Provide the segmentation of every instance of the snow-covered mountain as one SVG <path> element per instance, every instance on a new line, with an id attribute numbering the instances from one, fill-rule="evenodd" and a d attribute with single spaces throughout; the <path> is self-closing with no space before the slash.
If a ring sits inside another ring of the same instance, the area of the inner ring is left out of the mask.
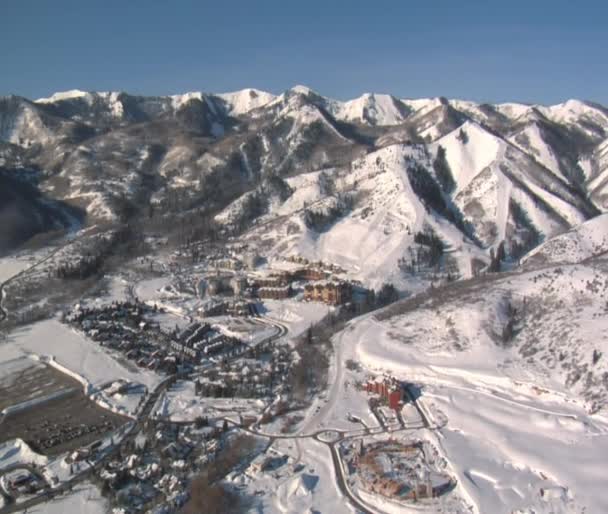
<path id="1" fill-rule="evenodd" d="M 539 244 L 596 216 L 608 206 L 608 110 L 600 105 L 573 100 L 558 105 L 492 104 L 435 98 L 413 100 L 372 93 L 344 102 L 328 98 L 306 87 L 297 86 L 278 95 L 252 89 L 220 94 L 198 92 L 150 98 L 121 92 L 68 91 L 33 101 L 14 96 L 0 99 L 0 167 L 17 177 L 23 168 L 38 170 L 40 190 L 51 198 L 69 203 L 86 213 L 87 222 L 130 220 L 153 212 L 155 216 L 198 210 L 215 218 L 215 222 L 232 230 L 245 230 L 277 254 L 296 253 L 339 261 L 359 272 L 362 279 L 376 282 L 399 276 L 412 262 L 412 248 L 420 249 L 421 233 L 439 238 L 443 253 L 441 260 L 461 276 L 471 276 L 477 267 L 487 264 L 502 242 L 506 259 L 516 260 Z M 261 238 L 262 227 L 276 227 Z"/>
<path id="2" fill-rule="evenodd" d="M 549 263 L 568 263 L 572 264 L 584 262 L 599 256 L 604 256 L 608 254 L 608 214 L 602 214 L 564 233 L 551 238 L 534 249 L 521 261 L 527 265 L 545 265 Z"/>

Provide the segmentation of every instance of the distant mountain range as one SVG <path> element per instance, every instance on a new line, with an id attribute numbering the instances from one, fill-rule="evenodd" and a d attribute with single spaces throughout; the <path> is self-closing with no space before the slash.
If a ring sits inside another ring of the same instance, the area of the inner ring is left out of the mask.
<path id="1" fill-rule="evenodd" d="M 224 94 L 191 93 L 161 97 L 143 97 L 120 92 L 102 93 L 71 91 L 32 101 L 18 96 L 0 97 L 0 179 L 4 180 L 2 212 L 11 212 L 10 230 L 0 236 L 0 251 L 13 248 L 34 233 L 79 222 L 89 224 L 189 212 L 212 217 L 218 225 L 241 231 L 271 254 L 295 254 L 337 262 L 371 283 L 395 279 L 415 260 L 410 247 L 430 245 L 419 233 L 439 239 L 455 273 L 469 277 L 478 265 L 487 264 L 502 242 L 506 257 L 516 261 L 545 240 L 599 215 L 608 208 L 608 109 L 598 104 L 573 100 L 550 107 L 512 103 L 486 104 L 442 98 L 408 100 L 382 94 L 366 94 L 347 103 L 330 99 L 298 85 L 278 96 L 252 89 Z"/>

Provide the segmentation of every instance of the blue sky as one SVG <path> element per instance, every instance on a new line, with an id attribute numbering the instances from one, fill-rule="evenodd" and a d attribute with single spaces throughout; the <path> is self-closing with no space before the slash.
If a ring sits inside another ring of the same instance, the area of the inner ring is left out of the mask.
<path id="1" fill-rule="evenodd" d="M 608 29 L 608 1 L 485 0 L 420 1 L 398 0 L 221 1 L 89 0 L 2 0 L 0 7 L 0 94 L 16 93 L 33 99 L 66 89 L 121 90 L 143 94 L 170 94 L 195 90 L 218 92 L 254 87 L 278 93 L 296 84 L 304 84 L 326 95 L 345 100 L 369 91 L 390 93 L 400 97 L 446 96 L 484 101 L 518 101 L 554 103 L 570 98 L 593 100 L 608 105 Z"/>

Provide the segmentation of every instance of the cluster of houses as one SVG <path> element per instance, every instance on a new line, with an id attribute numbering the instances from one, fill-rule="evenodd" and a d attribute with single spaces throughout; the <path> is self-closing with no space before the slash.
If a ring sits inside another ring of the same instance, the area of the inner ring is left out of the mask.
<path id="1" fill-rule="evenodd" d="M 210 317 L 228 315 L 238 317 L 244 317 L 255 316 L 257 313 L 255 303 L 247 301 L 243 299 L 235 298 L 230 299 L 218 297 L 214 298 L 207 298 L 205 302 L 197 309 L 199 315 L 205 317 Z"/>
<path id="2" fill-rule="evenodd" d="M 171 352 L 169 345 L 172 337 L 161 329 L 159 323 L 146 319 L 145 314 L 153 314 L 154 309 L 144 304 L 135 302 L 113 302 L 112 304 L 95 308 L 89 308 L 78 305 L 68 314 L 66 321 L 84 332 L 86 336 L 103 346 L 121 353 L 129 360 L 134 362 L 139 367 L 169 374 L 175 373 L 179 364 L 178 356 Z"/>
<path id="3" fill-rule="evenodd" d="M 246 294 L 248 287 L 247 279 L 244 275 L 236 274 L 221 274 L 218 272 L 208 275 L 197 281 L 196 286 L 197 296 L 201 298 L 217 296 L 223 293 L 228 293 L 233 296 L 251 296 Z"/>
<path id="4" fill-rule="evenodd" d="M 305 266 L 311 268 L 315 268 L 319 270 L 323 270 L 330 273 L 337 274 L 345 273 L 344 269 L 337 265 L 332 263 L 326 263 L 320 260 L 318 261 L 311 261 L 308 259 L 301 256 L 289 256 L 286 260 L 290 262 Z"/>
<path id="5" fill-rule="evenodd" d="M 297 282 L 304 282 L 304 300 L 308 301 L 325 303 L 329 305 L 340 305 L 352 301 L 353 289 L 351 283 L 341 280 L 329 280 L 332 274 L 319 267 L 313 266 L 308 266 L 288 271 L 275 272 L 265 277 L 255 278 L 251 280 L 259 298 L 284 299 L 293 295 L 293 284 Z"/>
<path id="6" fill-rule="evenodd" d="M 353 289 L 350 283 L 343 281 L 326 281 L 331 277 L 331 273 L 317 267 L 307 266 L 291 270 L 274 271 L 267 274 L 260 273 L 247 275 L 239 273 L 232 274 L 216 272 L 197 280 L 195 287 L 199 298 L 214 298 L 220 295 L 230 295 L 241 298 L 282 300 L 291 297 L 295 291 L 293 284 L 305 282 L 304 291 L 304 299 L 308 301 L 321 302 L 330 305 L 338 305 L 351 302 L 353 294 Z M 215 305 L 211 315 L 216 315 L 215 310 L 220 314 L 225 314 L 231 303 L 226 301 L 221 306 Z M 250 314 L 251 309 L 244 308 L 242 312 L 245 316 Z"/>
<path id="7" fill-rule="evenodd" d="M 244 358 L 224 362 L 221 367 L 204 369 L 195 383 L 195 393 L 201 397 L 248 398 L 266 398 L 275 394 L 284 386 L 294 357 L 287 347 L 280 345 L 267 347 L 257 346 L 250 350 L 251 358 Z"/>
<path id="8" fill-rule="evenodd" d="M 246 348 L 240 340 L 223 334 L 207 324 L 193 323 L 181 331 L 177 330 L 170 332 L 163 330 L 158 322 L 152 321 L 144 314 L 153 314 L 155 309 L 144 304 L 129 302 L 114 302 L 113 304 L 93 309 L 77 306 L 67 317 L 67 321 L 83 331 L 85 335 L 103 346 L 122 353 L 139 367 L 173 375 L 182 364 L 198 365 L 202 359 L 220 354 L 236 355 Z"/>
<path id="9" fill-rule="evenodd" d="M 217 452 L 221 450 L 220 437 L 223 430 L 220 426 L 209 426 L 208 422 L 202 422 L 198 428 L 196 425 L 184 426 L 160 420 L 147 422 L 144 428 L 135 438 L 123 443 L 117 455 L 97 471 L 104 493 L 112 499 L 112 503 L 126 511 L 149 511 L 160 505 L 171 510 L 177 510 L 182 507 L 189 497 L 188 488 L 193 473 L 215 459 Z"/>
<path id="10" fill-rule="evenodd" d="M 209 357 L 221 354 L 229 356 L 234 356 L 244 351 L 247 347 L 239 339 L 225 335 L 212 328 L 209 324 L 205 323 L 193 322 L 184 329 L 176 334 L 173 340 L 171 340 L 169 346 L 179 356 L 181 361 L 188 361 L 194 364 L 198 364 L 203 357 Z"/>
<path id="11" fill-rule="evenodd" d="M 285 286 L 265 287 L 260 287 L 257 292 L 259 299 L 268 299 L 279 300 L 286 299 L 292 296 L 293 292 L 290 284 Z"/>

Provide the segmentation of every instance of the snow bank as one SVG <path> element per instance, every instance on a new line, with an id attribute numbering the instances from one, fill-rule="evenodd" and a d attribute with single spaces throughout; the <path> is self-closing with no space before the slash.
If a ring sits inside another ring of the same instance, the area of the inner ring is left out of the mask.
<path id="1" fill-rule="evenodd" d="M 16 464 L 35 464 L 39 466 L 45 466 L 48 462 L 48 458 L 38 454 L 31 449 L 22 439 L 16 439 L 0 444 L 0 470 Z"/>

